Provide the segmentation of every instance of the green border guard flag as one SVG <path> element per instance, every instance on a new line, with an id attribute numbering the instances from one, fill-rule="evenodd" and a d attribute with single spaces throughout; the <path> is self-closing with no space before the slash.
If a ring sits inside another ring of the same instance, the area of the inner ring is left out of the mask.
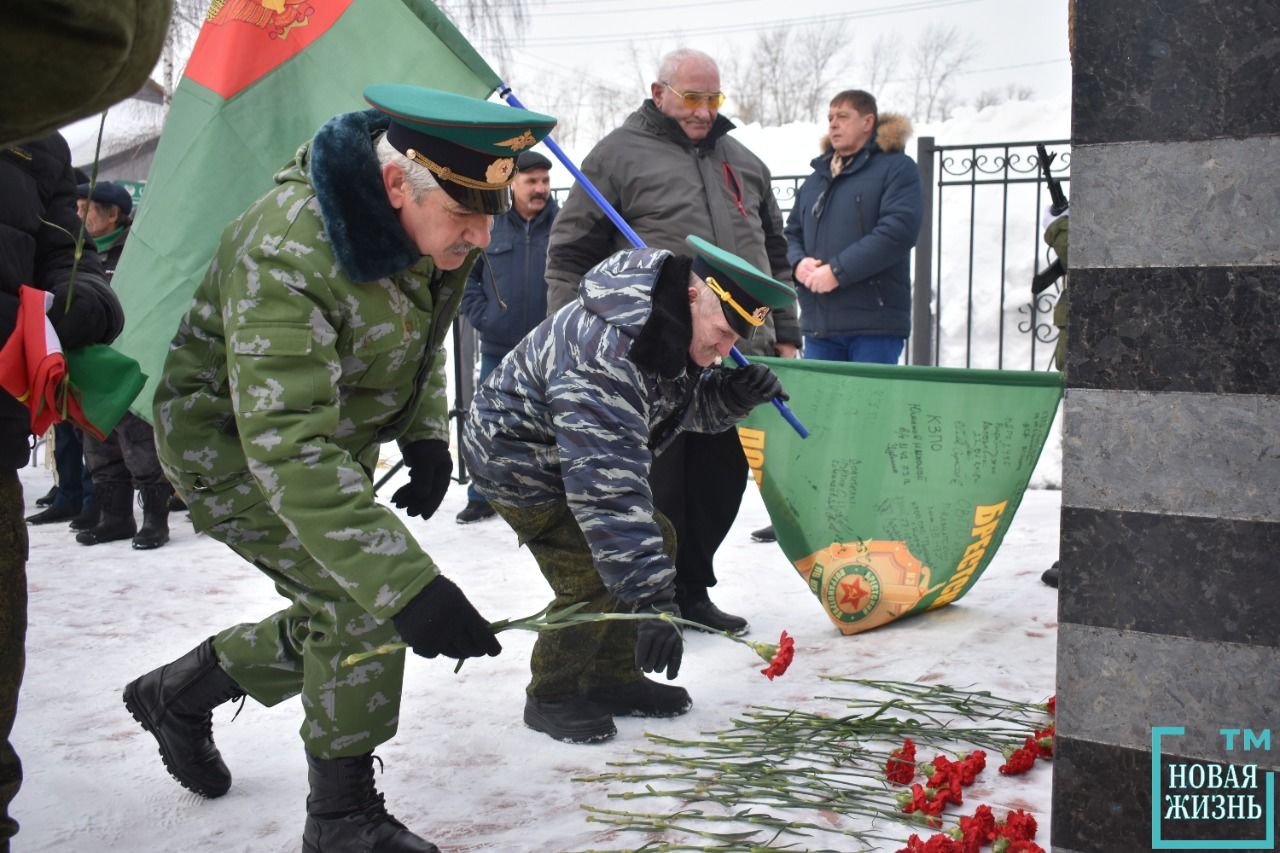
<path id="1" fill-rule="evenodd" d="M 1063 389 L 1058 373 L 953 369 L 761 358 L 779 375 L 795 412 L 812 431 L 803 441 L 772 407 L 760 406 L 739 428 L 740 437 L 774 525 L 778 543 L 842 634 L 852 634 L 956 601 L 972 587 L 994 555 L 1018 507 L 1049 432 Z"/>
<path id="2" fill-rule="evenodd" d="M 425 0 L 214 0 L 174 97 L 147 181 L 146 197 L 112 281 L 129 319 L 115 347 L 138 361 L 151 379 L 135 403 L 136 412 L 150 421 L 152 398 L 169 344 L 214 253 L 223 228 L 272 185 L 272 176 L 326 120 L 340 113 L 368 108 L 361 94 L 370 84 L 390 82 L 415 84 L 484 99 L 495 90 L 501 81 L 438 8 Z"/>

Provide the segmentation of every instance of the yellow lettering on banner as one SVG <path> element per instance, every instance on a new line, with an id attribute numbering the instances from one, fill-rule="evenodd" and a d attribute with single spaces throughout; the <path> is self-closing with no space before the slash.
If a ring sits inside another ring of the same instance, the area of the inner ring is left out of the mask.
<path id="1" fill-rule="evenodd" d="M 752 474 L 758 488 L 762 483 L 762 470 L 765 459 L 764 449 L 766 432 L 762 430 L 738 426 L 738 435 Z"/>
<path id="2" fill-rule="evenodd" d="M 975 508 L 974 525 L 970 535 L 976 539 L 968 545 L 953 575 L 934 604 L 929 608 L 932 609 L 946 605 L 958 598 L 967 585 L 973 573 L 982 562 L 1008 503 L 1007 500 L 991 505 L 980 505 Z"/>

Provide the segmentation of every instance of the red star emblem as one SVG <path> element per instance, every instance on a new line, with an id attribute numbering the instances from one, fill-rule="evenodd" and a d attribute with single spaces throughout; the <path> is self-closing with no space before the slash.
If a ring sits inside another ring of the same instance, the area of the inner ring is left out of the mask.
<path id="1" fill-rule="evenodd" d="M 850 612 L 856 612 L 862 609 L 871 595 L 871 591 L 863 577 L 859 575 L 850 575 L 839 583 L 840 594 L 839 605 L 842 609 L 846 609 Z"/>

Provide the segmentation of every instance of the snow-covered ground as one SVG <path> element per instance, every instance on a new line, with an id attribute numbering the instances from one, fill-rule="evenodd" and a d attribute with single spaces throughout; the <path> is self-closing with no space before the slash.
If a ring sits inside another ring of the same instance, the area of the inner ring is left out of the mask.
<path id="1" fill-rule="evenodd" d="M 643 836 L 615 835 L 586 821 L 580 804 L 653 811 L 662 801 L 610 801 L 605 784 L 573 782 L 571 777 L 597 773 L 646 744 L 646 730 L 682 738 L 723 727 L 753 703 L 818 711 L 834 708 L 816 696 L 849 694 L 849 687 L 820 680 L 823 673 L 985 689 L 1010 698 L 1039 702 L 1054 691 L 1056 593 L 1039 582 L 1039 575 L 1057 556 L 1060 491 L 1029 491 L 992 565 L 972 592 L 956 605 L 861 635 L 841 637 L 776 546 L 751 543 L 748 533 L 768 521 L 757 491 L 750 487 L 742 511 L 718 558 L 717 604 L 751 618 L 753 639 L 773 641 L 784 628 L 798 639 L 796 661 L 786 676 L 771 682 L 757 674 L 761 665 L 746 648 L 717 637 L 690 634 L 679 682 L 690 690 L 696 704 L 688 716 L 666 721 L 619 719 L 617 739 L 594 747 L 562 745 L 522 726 L 521 715 L 532 634 L 505 632 L 501 657 L 471 661 L 455 676 L 451 661 L 409 658 L 399 736 L 378 751 L 386 766 L 378 781 L 394 814 L 450 853 L 514 853 L 639 847 Z M 266 579 L 220 544 L 193 532 L 184 515 L 174 515 L 172 544 L 152 552 L 134 552 L 126 542 L 84 548 L 60 525 L 30 528 L 28 664 L 14 740 L 26 768 L 26 781 L 12 809 L 22 826 L 14 851 L 201 851 L 266 853 L 299 850 L 307 782 L 296 700 L 268 709 L 249 702 L 234 722 L 230 705 L 215 712 L 215 737 L 236 780 L 228 796 L 207 802 L 179 787 L 163 770 L 153 739 L 138 728 L 120 702 L 121 689 L 131 678 L 184 652 L 229 623 L 256 620 L 283 605 Z M 430 553 L 490 619 L 534 612 L 550 597 L 532 558 L 500 519 L 459 527 L 453 519 L 466 497 L 456 484 L 433 520 L 408 522 Z M 979 803 L 1031 810 L 1040 819 L 1040 845 L 1049 848 L 1050 768 L 1042 763 L 1025 777 L 998 776 L 993 762 L 966 796 L 965 814 Z M 49 471 L 41 467 L 21 470 L 28 504 L 50 487 Z M 880 828 L 905 838 L 907 829 L 890 823 Z"/>

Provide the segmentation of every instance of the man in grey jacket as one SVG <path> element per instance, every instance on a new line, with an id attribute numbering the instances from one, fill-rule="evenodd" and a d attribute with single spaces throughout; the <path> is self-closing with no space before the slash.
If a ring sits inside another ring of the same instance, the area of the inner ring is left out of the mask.
<path id="1" fill-rule="evenodd" d="M 735 125 L 717 112 L 724 100 L 716 61 L 702 52 L 682 48 L 664 56 L 647 100 L 585 157 L 581 170 L 650 247 L 682 252 L 686 235 L 693 234 L 734 253 L 783 282 L 792 281 L 781 215 L 771 190 L 771 176 L 765 164 L 738 141 L 726 135 Z M 708 589 L 716 583 L 712 558 L 737 515 L 749 470 L 734 428 L 713 434 L 683 434 L 655 463 L 649 475 L 656 505 L 672 522 L 677 533 L 677 599 L 685 617 L 717 630 L 745 633 L 747 620 L 720 610 L 709 600 Z M 631 245 L 580 186 L 574 187 L 553 227 L 547 265 L 548 307 L 551 313 L 576 298 L 578 281 L 599 261 Z M 745 353 L 793 357 L 801 340 L 793 307 L 773 312 L 764 326 L 739 345 Z"/>

